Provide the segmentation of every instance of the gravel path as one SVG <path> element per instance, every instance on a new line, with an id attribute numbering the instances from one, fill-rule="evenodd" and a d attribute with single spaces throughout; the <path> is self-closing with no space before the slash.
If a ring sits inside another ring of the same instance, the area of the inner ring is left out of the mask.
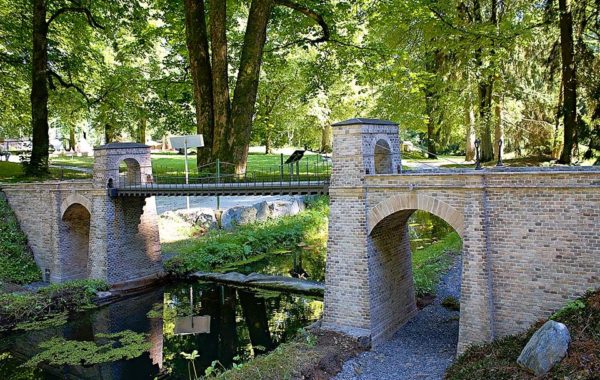
<path id="1" fill-rule="evenodd" d="M 355 379 L 362 380 L 442 379 L 446 368 L 452 363 L 456 354 L 456 347 L 458 339 L 458 320 L 459 312 L 449 310 L 441 305 L 441 301 L 449 295 L 459 298 L 460 287 L 461 262 L 459 257 L 452 268 L 442 279 L 438 287 L 437 296 L 434 303 L 424 308 L 410 321 L 399 330 L 390 341 L 374 350 L 363 353 L 345 363 L 342 370 L 334 379 L 339 380 Z"/>

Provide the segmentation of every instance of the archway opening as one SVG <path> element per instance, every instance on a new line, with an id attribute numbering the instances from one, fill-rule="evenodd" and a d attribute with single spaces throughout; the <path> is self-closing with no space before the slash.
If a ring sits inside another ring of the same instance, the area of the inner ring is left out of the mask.
<path id="1" fill-rule="evenodd" d="M 420 345 L 419 341 L 410 341 L 418 336 L 420 340 L 427 340 L 432 355 L 440 354 L 440 358 L 450 352 L 453 356 L 457 350 L 460 309 L 460 293 L 462 266 L 462 240 L 458 232 L 444 220 L 431 213 L 414 209 L 395 211 L 381 220 L 373 228 L 369 236 L 369 260 L 371 288 L 373 300 L 371 307 L 371 321 L 374 340 L 379 342 L 391 339 L 398 339 L 404 344 Z"/>
<path id="2" fill-rule="evenodd" d="M 142 184 L 141 168 L 139 162 L 132 158 L 128 158 L 123 160 L 119 164 L 119 181 L 120 185 L 130 186 Z"/>
<path id="3" fill-rule="evenodd" d="M 375 143 L 374 156 L 374 164 L 375 174 L 393 174 L 393 169 L 392 154 L 391 147 L 385 139 L 380 139 Z"/>
<path id="4" fill-rule="evenodd" d="M 67 208 L 63 214 L 60 233 L 61 257 L 61 281 L 79 279 L 84 279 L 89 277 L 89 256 L 90 212 L 86 207 L 78 203 L 74 203 Z"/>

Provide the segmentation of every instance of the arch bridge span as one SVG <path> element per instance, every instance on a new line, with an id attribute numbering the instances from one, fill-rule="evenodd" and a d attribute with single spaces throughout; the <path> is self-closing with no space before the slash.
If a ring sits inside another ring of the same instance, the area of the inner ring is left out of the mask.
<path id="1" fill-rule="evenodd" d="M 330 185 L 330 210 L 324 320 L 324 328 L 369 338 L 374 346 L 382 343 L 416 313 L 407 222 L 414 210 L 424 210 L 442 218 L 458 232 L 463 240 L 460 322 L 458 348 L 461 353 L 468 345 L 492 340 L 505 335 L 522 332 L 538 319 L 548 317 L 568 301 L 600 285 L 600 170 L 596 168 L 497 168 L 474 171 L 460 169 L 401 173 L 397 124 L 380 120 L 354 119 L 334 125 L 333 154 L 333 169 Z M 375 146 L 385 134 L 392 147 L 382 161 Z M 378 162 L 391 162 L 387 173 L 379 174 Z"/>

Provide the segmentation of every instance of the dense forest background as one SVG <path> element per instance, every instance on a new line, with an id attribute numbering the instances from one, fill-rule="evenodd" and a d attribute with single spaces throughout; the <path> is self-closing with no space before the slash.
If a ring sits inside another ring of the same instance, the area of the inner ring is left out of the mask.
<path id="1" fill-rule="evenodd" d="M 266 151 L 283 146 L 307 146 L 320 151 L 331 151 L 331 123 L 353 117 L 371 117 L 399 122 L 402 137 L 434 154 L 461 154 L 472 160 L 475 140 L 479 138 L 484 162 L 496 158 L 500 138 L 504 141 L 503 150 L 518 155 L 545 155 L 566 164 L 592 158 L 600 148 L 600 0 L 311 0 L 294 2 L 289 0 L 0 0 L 0 138 L 33 136 L 30 172 L 46 171 L 50 127 L 57 130 L 65 148 L 73 148 L 84 135 L 93 145 L 113 141 L 162 141 L 170 134 L 204 133 L 207 148 L 198 153 L 199 164 L 217 159 L 237 163 L 237 171 L 244 171 L 249 145 L 264 145 Z"/>

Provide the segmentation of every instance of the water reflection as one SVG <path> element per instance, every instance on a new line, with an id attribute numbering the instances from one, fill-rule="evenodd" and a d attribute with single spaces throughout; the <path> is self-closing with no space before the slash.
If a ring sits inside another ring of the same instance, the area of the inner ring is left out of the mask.
<path id="1" fill-rule="evenodd" d="M 229 368 L 235 363 L 239 363 L 271 350 L 294 335 L 298 328 L 308 325 L 319 318 L 322 312 L 322 303 L 319 299 L 278 292 L 259 292 L 208 283 L 196 283 L 169 286 L 115 303 L 94 311 L 81 314 L 64 326 L 12 335 L 0 341 L 0 353 L 10 352 L 11 358 L 0 360 L 1 379 L 152 379 L 158 376 L 179 379 L 188 379 L 188 366 L 191 362 L 180 353 L 199 352 L 193 363 L 200 376 L 215 361 L 217 367 Z M 42 365 L 35 369 L 18 367 L 40 351 L 39 344 L 53 337 L 63 337 L 69 340 L 96 340 L 98 333 L 112 333 L 125 330 L 130 330 L 147 334 L 152 348 L 138 358 L 89 366 L 73 365 L 58 366 Z"/>

